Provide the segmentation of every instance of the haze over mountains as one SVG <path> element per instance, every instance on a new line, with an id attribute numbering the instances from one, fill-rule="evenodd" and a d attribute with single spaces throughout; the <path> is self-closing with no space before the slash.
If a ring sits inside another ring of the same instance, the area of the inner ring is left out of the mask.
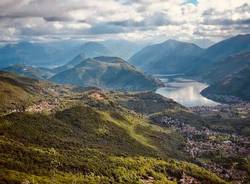
<path id="1" fill-rule="evenodd" d="M 70 42 L 66 44 L 64 42 L 58 43 L 50 43 L 52 44 L 44 43 L 19 42 L 21 43 L 13 44 L 8 44 L 1 48 L 0 49 L 0 56 L 1 54 L 0 63 L 0 68 L 8 67 L 9 66 L 15 64 L 33 65 L 38 66 L 55 66 L 59 64 L 61 64 L 68 61 L 72 59 L 72 55 L 77 55 L 79 51 L 75 48 L 75 44 Z"/>
<path id="2" fill-rule="evenodd" d="M 18 64 L 47 67 L 51 68 L 56 66 L 60 66 L 65 64 L 70 61 L 75 57 L 80 54 L 85 55 L 86 58 L 89 58 L 101 56 L 113 56 L 122 57 L 126 59 L 136 52 L 141 47 L 137 44 L 133 44 L 125 41 L 116 41 L 96 42 L 92 42 L 72 41 L 67 41 L 49 42 L 41 43 L 23 42 L 12 44 L 8 44 L 0 48 L 0 56 L 1 54 L 0 63 L 0 68 L 4 68 L 14 64 Z M 122 51 L 121 47 L 117 47 L 118 43 L 122 45 Z M 108 45 L 107 48 L 104 44 Z"/>

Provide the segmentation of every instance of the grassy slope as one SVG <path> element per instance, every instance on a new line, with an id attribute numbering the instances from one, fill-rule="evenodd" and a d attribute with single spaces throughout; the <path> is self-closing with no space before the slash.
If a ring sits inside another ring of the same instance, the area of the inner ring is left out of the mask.
<path id="1" fill-rule="evenodd" d="M 37 93 L 40 89 L 40 86 L 38 85 L 38 81 L 31 79 L 21 77 L 17 77 L 16 75 L 10 73 L 4 72 L 0 72 L 0 115 L 9 111 L 15 109 L 21 108 L 31 104 L 35 99 L 37 97 Z"/>
<path id="2" fill-rule="evenodd" d="M 156 126 L 151 126 L 137 117 L 131 115 L 119 114 L 122 116 L 115 116 L 109 112 L 100 112 L 89 107 L 79 106 L 50 115 L 17 113 L 6 116 L 0 120 L 1 128 L 1 171 L 2 175 L 0 175 L 2 181 L 13 183 L 26 179 L 40 183 L 67 183 L 75 181 L 80 182 L 90 183 L 91 179 L 95 183 L 140 183 L 140 179 L 151 176 L 160 182 L 166 183 L 169 175 L 179 180 L 183 171 L 201 180 L 216 183 L 223 183 L 218 177 L 192 164 L 181 162 L 159 160 L 155 158 L 177 157 L 183 157 L 180 146 L 181 138 L 170 131 Z"/>
<path id="3" fill-rule="evenodd" d="M 84 97 L 73 102 L 67 101 L 63 102 L 70 105 L 64 107 L 64 110 L 49 114 L 37 113 L 14 113 L 0 117 L 0 183 L 19 183 L 23 182 L 38 183 L 142 183 L 142 179 L 148 179 L 148 177 L 153 177 L 156 183 L 176 183 L 175 180 L 179 180 L 183 172 L 198 179 L 204 183 L 224 183 L 220 178 L 204 169 L 183 161 L 175 161 L 169 159 L 188 160 L 187 156 L 183 151 L 183 145 L 184 139 L 178 134 L 175 131 L 150 124 L 150 122 L 142 116 L 119 105 L 115 99 L 115 95 L 110 94 L 108 98 L 102 101 L 91 99 Z M 16 81 L 14 85 L 11 79 L 9 82 L 23 91 L 24 95 L 29 95 L 37 94 L 40 90 L 41 84 L 37 85 L 37 81 L 24 78 L 20 78 L 9 74 L 1 74 L 6 75 Z M 17 98 L 17 95 L 22 93 L 18 91 L 13 97 Z M 171 176 L 174 181 L 168 180 Z"/>

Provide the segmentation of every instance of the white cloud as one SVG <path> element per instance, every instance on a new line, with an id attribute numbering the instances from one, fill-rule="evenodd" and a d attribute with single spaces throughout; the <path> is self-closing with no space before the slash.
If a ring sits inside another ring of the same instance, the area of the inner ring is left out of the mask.
<path id="1" fill-rule="evenodd" d="M 26 38 L 35 39 L 47 39 L 51 37 L 63 38 L 68 37 L 76 37 L 100 39 L 117 38 L 136 40 L 158 40 L 170 38 L 176 38 L 185 40 L 202 39 L 209 39 L 215 41 L 230 36 L 241 33 L 247 33 L 250 28 L 250 4 L 249 0 L 198 0 L 196 4 L 186 3 L 186 0 L 107 0 L 103 1 L 95 0 L 34 0 L 0 0 L 0 30 L 1 28 L 0 38 L 2 41 Z"/>

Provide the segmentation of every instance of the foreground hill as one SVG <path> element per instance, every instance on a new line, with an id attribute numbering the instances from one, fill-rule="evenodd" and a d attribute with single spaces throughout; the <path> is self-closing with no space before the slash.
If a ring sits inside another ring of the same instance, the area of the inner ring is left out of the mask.
<path id="1" fill-rule="evenodd" d="M 0 111 L 0 115 L 3 114 L 7 113 L 10 111 L 17 110 L 21 110 L 30 105 L 35 101 L 39 98 L 38 97 L 42 90 L 42 83 L 41 83 L 37 80 L 32 79 L 19 76 L 10 73 L 4 72 L 0 72 Z"/>
<path id="2" fill-rule="evenodd" d="M 21 86 L 24 91 L 41 95 L 43 102 L 52 99 L 59 98 L 59 106 L 54 111 L 46 112 L 26 111 L 32 108 L 26 108 L 22 111 L 1 115 L 0 122 L 0 152 L 1 158 L 0 179 L 1 183 L 87 183 L 125 183 L 135 183 L 142 184 L 150 182 L 161 183 L 176 183 L 181 180 L 185 182 L 191 180 L 202 183 L 227 183 L 214 174 L 196 165 L 183 161 L 188 159 L 187 155 L 183 150 L 184 139 L 179 133 L 171 129 L 161 127 L 151 124 L 149 120 L 137 113 L 126 108 L 124 101 L 131 99 L 155 101 L 154 93 L 137 96 L 127 96 L 124 94 L 107 93 L 97 90 L 88 90 L 48 84 L 43 88 L 38 81 L 20 77 L 7 73 L 3 73 L 0 81 L 6 83 L 0 89 L 6 89 L 6 86 L 11 85 L 12 87 Z M 176 104 L 170 100 L 170 104 L 158 95 L 156 97 L 163 107 L 173 109 Z M 40 86 L 44 93 L 38 93 L 37 86 Z M 121 99 L 123 102 L 124 106 L 119 105 Z M 46 93 L 46 91 L 53 91 L 53 93 Z M 183 160 L 178 161 L 174 159 Z"/>
<path id="3" fill-rule="evenodd" d="M 73 68 L 59 73 L 51 78 L 51 81 L 62 84 L 72 84 L 82 86 L 94 86 L 106 89 L 120 90 L 133 91 L 137 91 L 152 90 L 158 87 L 162 83 L 160 83 L 154 79 L 143 74 L 137 70 L 131 65 L 119 58 L 113 57 L 96 57 L 98 58 L 82 60 L 80 64 L 77 65 Z"/>
<path id="4" fill-rule="evenodd" d="M 184 73 L 187 69 L 197 57 L 198 56 L 202 53 L 203 49 L 202 49 L 194 44 L 176 41 L 177 40 L 169 40 L 167 41 L 159 44 L 153 45 L 146 47 L 137 53 L 129 59 L 129 62 L 147 72 L 155 74 L 157 74 Z"/>

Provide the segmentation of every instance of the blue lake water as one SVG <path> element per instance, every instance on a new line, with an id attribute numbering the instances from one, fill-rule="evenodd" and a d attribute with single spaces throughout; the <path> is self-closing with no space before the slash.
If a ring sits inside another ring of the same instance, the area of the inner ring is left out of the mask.
<path id="1" fill-rule="evenodd" d="M 207 98 L 201 95 L 200 92 L 208 86 L 207 84 L 199 82 L 194 80 L 186 79 L 184 76 L 175 74 L 177 75 L 154 75 L 157 77 L 163 82 L 164 82 L 166 86 L 165 87 L 157 88 L 156 93 L 168 98 L 170 98 L 183 105 L 187 107 L 200 106 L 213 106 L 218 105 L 220 104 Z"/>

